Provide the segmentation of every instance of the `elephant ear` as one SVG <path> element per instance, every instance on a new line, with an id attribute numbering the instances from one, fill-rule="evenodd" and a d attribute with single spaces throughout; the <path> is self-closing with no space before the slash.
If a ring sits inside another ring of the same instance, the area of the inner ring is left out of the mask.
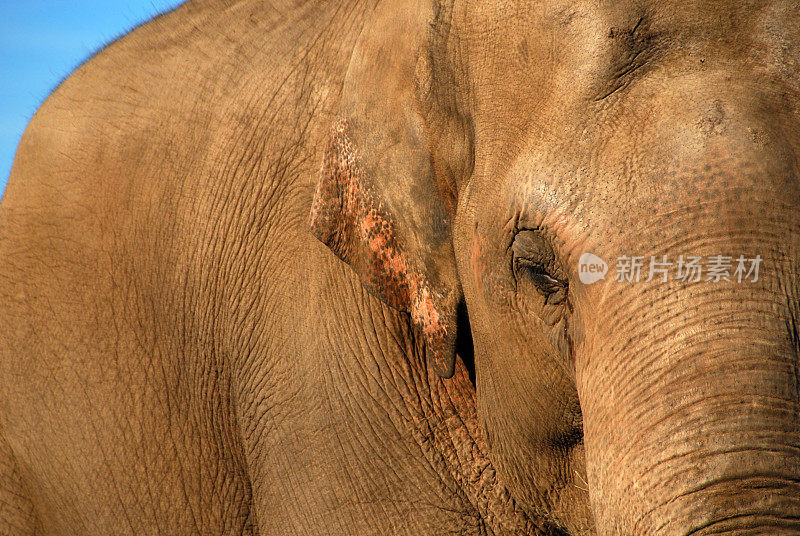
<path id="1" fill-rule="evenodd" d="M 434 174 L 423 122 L 419 114 L 414 81 L 418 58 L 424 47 L 430 8 L 420 1 L 382 3 L 356 45 L 344 86 L 339 115 L 330 135 L 312 209 L 310 223 L 313 234 L 356 271 L 366 289 L 391 307 L 409 313 L 413 324 L 425 342 L 426 354 L 438 375 L 448 378 L 454 373 L 457 307 L 462 295 L 456 272 L 449 221 Z"/>

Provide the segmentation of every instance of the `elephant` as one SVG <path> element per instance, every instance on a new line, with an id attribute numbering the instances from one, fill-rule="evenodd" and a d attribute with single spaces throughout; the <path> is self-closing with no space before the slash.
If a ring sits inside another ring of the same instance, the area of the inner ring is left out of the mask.
<path id="1" fill-rule="evenodd" d="M 411 0 L 192 0 L 119 38 L 77 69 L 38 109 L 21 139 L 0 211 L 0 534 L 8 536 L 93 534 L 687 536 L 800 535 L 800 280 L 800 6 L 792 0 L 711 1 Z M 702 261 L 696 278 L 655 271 L 657 266 L 684 271 Z M 752 259 L 744 278 L 735 263 Z"/>

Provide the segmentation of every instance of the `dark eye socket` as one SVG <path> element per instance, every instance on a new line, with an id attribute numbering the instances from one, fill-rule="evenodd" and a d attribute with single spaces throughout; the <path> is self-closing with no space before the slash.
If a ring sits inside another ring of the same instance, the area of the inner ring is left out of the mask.
<path id="1" fill-rule="evenodd" d="M 545 298 L 545 303 L 551 305 L 557 305 L 565 301 L 568 288 L 568 282 L 559 269 L 553 249 L 550 243 L 539 230 L 521 230 L 515 237 L 512 245 L 513 269 L 515 277 L 518 281 L 522 278 L 528 279 Z"/>

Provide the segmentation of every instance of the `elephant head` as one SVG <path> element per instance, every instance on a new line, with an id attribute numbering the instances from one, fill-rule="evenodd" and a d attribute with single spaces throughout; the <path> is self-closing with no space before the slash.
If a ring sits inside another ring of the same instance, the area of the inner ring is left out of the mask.
<path id="1" fill-rule="evenodd" d="M 457 330 L 470 329 L 474 343 L 478 411 L 491 458 L 515 499 L 533 514 L 544 516 L 567 533 L 615 535 L 800 534 L 800 445 L 798 260 L 800 256 L 800 136 L 797 56 L 786 43 L 800 44 L 797 6 L 758 2 L 747 11 L 729 4 L 653 2 L 493 2 L 408 0 L 380 5 L 356 47 L 344 87 L 339 117 L 332 130 L 311 215 L 312 232 L 357 272 L 368 290 L 387 304 L 407 313 L 425 343 L 431 365 L 444 379 L 453 374 Z M 677 277 L 689 258 L 731 263 L 729 271 Z M 588 253 L 605 261 L 610 273 L 596 281 L 581 278 L 580 258 Z M 735 273 L 738 258 L 761 260 L 759 278 Z M 614 270 L 637 267 L 641 263 L 642 277 Z M 469 317 L 456 313 L 465 302 Z"/>

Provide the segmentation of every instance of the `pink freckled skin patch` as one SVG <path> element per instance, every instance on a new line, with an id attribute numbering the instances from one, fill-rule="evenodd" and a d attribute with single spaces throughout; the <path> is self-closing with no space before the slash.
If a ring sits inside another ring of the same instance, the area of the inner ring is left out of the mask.
<path id="1" fill-rule="evenodd" d="M 367 290 L 390 306 L 410 314 L 413 323 L 422 336 L 437 373 L 446 377 L 452 376 L 452 361 L 448 356 L 448 332 L 455 329 L 447 326 L 436 296 L 426 278 L 413 264 L 409 256 L 398 243 L 392 220 L 381 208 L 374 196 L 366 187 L 363 168 L 359 165 L 357 154 L 346 134 L 346 122 L 338 122 L 324 156 L 321 179 L 318 184 L 311 213 L 310 225 L 312 233 L 358 273 Z"/>

